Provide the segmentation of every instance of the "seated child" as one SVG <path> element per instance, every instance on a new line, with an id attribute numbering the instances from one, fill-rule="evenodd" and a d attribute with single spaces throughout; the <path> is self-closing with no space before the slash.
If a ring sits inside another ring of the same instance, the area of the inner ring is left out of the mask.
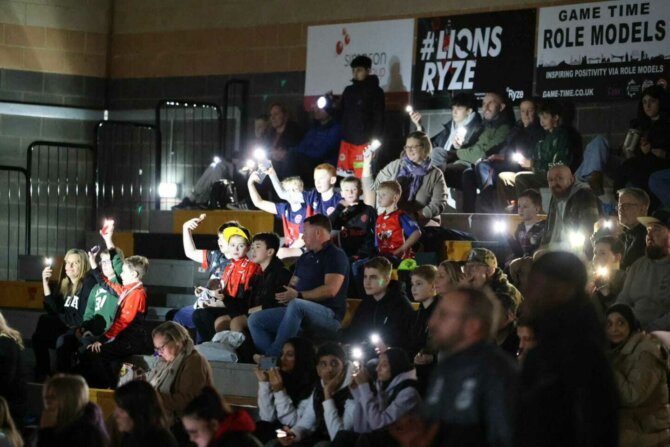
<path id="1" fill-rule="evenodd" d="M 251 291 L 251 284 L 255 276 L 261 272 L 261 268 L 246 256 L 249 249 L 249 238 L 243 230 L 237 227 L 229 227 L 223 231 L 223 237 L 227 242 L 231 261 L 222 272 L 220 283 L 221 289 L 217 293 L 214 303 L 208 302 L 204 303 L 202 307 L 195 310 L 193 314 L 193 321 L 201 341 L 210 341 L 216 333 L 215 322 L 220 316 L 226 316 L 227 322 L 222 324 L 224 330 L 228 329 L 241 332 L 246 328 L 246 317 L 249 307 L 249 302 Z"/>
<path id="2" fill-rule="evenodd" d="M 625 247 L 622 241 L 618 238 L 611 236 L 605 236 L 596 240 L 594 244 L 594 253 L 592 261 L 592 278 L 587 288 L 591 296 L 592 301 L 597 310 L 604 319 L 606 311 L 611 305 L 615 303 L 618 295 L 622 290 L 626 275 L 624 271 L 619 268 L 625 251 Z"/>
<path id="3" fill-rule="evenodd" d="M 513 237 L 508 238 L 509 245 L 512 251 L 512 254 L 506 263 L 509 271 L 511 281 L 518 287 L 524 288 L 532 263 L 533 255 L 539 248 L 546 229 L 546 221 L 538 219 L 538 215 L 542 209 L 542 199 L 539 192 L 532 189 L 527 189 L 518 198 L 518 213 L 522 220 L 515 230 Z"/>
<path id="4" fill-rule="evenodd" d="M 328 216 L 333 212 L 342 199 L 340 193 L 335 191 L 334 186 L 337 180 L 336 170 L 335 167 L 327 163 L 323 163 L 315 167 L 314 172 L 314 180 L 315 188 L 309 191 L 302 192 L 304 202 L 308 208 L 307 215 L 308 217 L 315 214 L 322 214 Z M 291 201 L 291 195 L 283 187 L 272 167 L 268 172 L 275 190 L 279 197 L 287 201 Z"/>
<path id="5" fill-rule="evenodd" d="M 276 293 L 285 291 L 284 286 L 288 285 L 291 278 L 291 273 L 285 268 L 283 264 L 276 255 L 279 250 L 279 237 L 274 233 L 259 233 L 253 236 L 249 253 L 249 258 L 255 263 L 260 266 L 261 273 L 255 276 L 252 285 L 251 297 L 250 302 L 252 306 L 249 310 L 249 314 L 260 310 L 280 306 L 275 297 Z"/>
<path id="6" fill-rule="evenodd" d="M 362 191 L 362 181 L 356 177 L 351 176 L 341 180 L 340 185 L 342 200 L 329 217 L 334 230 L 339 230 L 339 245 L 352 260 L 372 257 L 376 254 L 375 242 L 375 227 L 377 216 L 374 208 L 364 203 L 360 198 Z"/>
<path id="7" fill-rule="evenodd" d="M 411 290 L 414 301 L 420 303 L 419 308 L 411 322 L 409 336 L 411 341 L 408 353 L 413 360 L 416 368 L 420 394 L 424 396 L 430 375 L 437 362 L 437 352 L 428 345 L 428 322 L 440 299 L 436 290 L 436 277 L 439 269 L 432 265 L 420 265 L 411 272 Z"/>
<path id="8" fill-rule="evenodd" d="M 402 347 L 406 349 L 410 347 L 410 341 L 407 335 L 410 328 L 408 324 L 412 321 L 414 311 L 399 282 L 391 279 L 392 266 L 389 260 L 383 257 L 376 257 L 367 261 L 364 268 L 364 276 L 363 283 L 365 294 L 350 324 L 343 332 L 343 340 L 349 343 L 366 344 L 371 341 L 374 349 L 383 350 L 387 346 Z M 375 341 L 370 340 L 371 334 L 376 334 L 380 337 Z"/>
<path id="9" fill-rule="evenodd" d="M 303 189 L 303 181 L 298 177 L 291 177 L 284 179 L 281 183 L 282 187 L 289 195 L 289 202 L 273 202 L 262 199 L 255 185 L 261 182 L 259 175 L 254 171 L 250 176 L 248 182 L 248 188 L 250 197 L 254 205 L 261 210 L 275 215 L 282 220 L 284 239 L 284 246 L 274 253 L 281 259 L 300 256 L 303 252 L 304 242 L 302 238 L 304 221 L 307 216 L 308 209 L 304 203 L 304 199 L 302 195 Z"/>
<path id="10" fill-rule="evenodd" d="M 184 223 L 183 228 L 183 243 L 185 254 L 188 258 L 200 264 L 202 269 L 207 271 L 209 276 L 208 284 L 204 287 L 195 287 L 195 296 L 200 297 L 206 294 L 212 297 L 222 298 L 222 295 L 218 295 L 216 291 L 219 287 L 220 278 L 224 268 L 229 264 L 228 243 L 223 237 L 223 233 L 227 228 L 234 227 L 240 228 L 250 238 L 250 232 L 236 221 L 229 221 L 223 224 L 219 227 L 217 232 L 218 236 L 217 243 L 220 250 L 205 250 L 197 249 L 193 240 L 192 233 L 199 225 L 206 216 L 204 214 L 199 217 L 192 219 Z M 197 306 L 197 298 L 196 299 L 196 306 L 192 305 L 181 308 L 173 315 L 167 317 L 189 329 L 194 329 L 193 316 L 194 311 Z M 196 342 L 202 342 L 198 336 Z"/>
<path id="11" fill-rule="evenodd" d="M 110 328 L 94 342 L 87 347 L 81 363 L 77 368 L 90 386 L 96 388 L 108 388 L 115 387 L 122 361 L 130 355 L 139 354 L 145 351 L 147 336 L 145 332 L 144 323 L 146 311 L 146 291 L 141 280 L 145 274 L 149 264 L 148 259 L 142 256 L 132 256 L 124 259 L 120 279 L 121 284 L 116 284 L 100 273 L 95 256 L 89 252 L 89 260 L 93 274 L 99 284 L 118 297 L 118 307 L 114 321 Z"/>

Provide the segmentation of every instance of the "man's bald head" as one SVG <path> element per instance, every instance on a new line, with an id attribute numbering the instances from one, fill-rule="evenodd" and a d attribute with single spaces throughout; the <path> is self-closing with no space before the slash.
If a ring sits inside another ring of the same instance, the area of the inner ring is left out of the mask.
<path id="1" fill-rule="evenodd" d="M 575 178 L 568 166 L 560 164 L 562 165 L 558 165 L 552 166 L 547 173 L 547 177 L 548 185 L 552 193 L 552 195 L 559 199 L 567 197 L 571 186 L 575 183 Z"/>

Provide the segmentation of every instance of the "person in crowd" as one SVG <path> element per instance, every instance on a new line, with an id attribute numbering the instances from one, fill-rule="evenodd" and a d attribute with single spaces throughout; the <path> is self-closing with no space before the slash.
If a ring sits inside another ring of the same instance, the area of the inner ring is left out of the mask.
<path id="1" fill-rule="evenodd" d="M 46 381 L 43 388 L 43 408 L 37 438 L 37 447 L 61 447 L 70 446 L 105 447 L 109 445 L 109 439 L 101 410 L 96 404 L 89 402 L 89 388 L 86 382 L 81 376 L 73 375 L 57 374 Z"/>
<path id="2" fill-rule="evenodd" d="M 535 190 L 530 189 L 523 192 L 518 198 L 518 213 L 522 221 L 519 224 L 514 232 L 513 237 L 508 237 L 508 242 L 512 253 L 508 259 L 507 264 L 509 271 L 511 281 L 523 289 L 530 267 L 534 253 L 538 250 L 546 230 L 546 221 L 540 219 L 538 215 L 542 209 L 542 199 L 540 193 Z"/>
<path id="3" fill-rule="evenodd" d="M 382 343 L 387 346 L 401 347 L 406 349 L 410 347 L 407 335 L 409 324 L 413 316 L 413 310 L 400 282 L 391 279 L 392 263 L 384 257 L 375 257 L 366 262 L 364 268 L 363 286 L 365 294 L 350 324 L 342 333 L 343 338 L 346 342 L 359 344 L 368 342 L 372 334 L 377 334 L 381 341 L 373 344 Z"/>
<path id="4" fill-rule="evenodd" d="M 203 173 L 197 180 L 193 186 L 189 194 L 184 197 L 178 204 L 173 206 L 172 209 L 203 209 L 216 207 L 211 203 L 213 186 L 223 179 L 232 180 L 236 177 L 235 169 L 235 165 L 226 159 L 217 155 L 213 157 L 213 162 L 207 167 Z"/>
<path id="5" fill-rule="evenodd" d="M 606 343 L 601 323 L 594 308 L 586 297 L 587 270 L 577 255 L 568 252 L 557 251 L 547 253 L 538 258 L 531 270 L 522 310 L 524 318 L 529 320 L 535 332 L 537 345 L 525 355 L 522 369 L 515 446 L 526 447 L 542 445 L 550 447 L 572 445 L 607 447 L 617 447 L 618 406 L 616 387 L 611 369 L 606 356 Z"/>
<path id="6" fill-rule="evenodd" d="M 644 190 L 649 194 L 649 176 L 657 171 L 670 168 L 670 159 L 668 151 L 670 151 L 670 96 L 664 87 L 659 85 L 654 85 L 645 89 L 642 93 L 638 108 L 637 119 L 631 123 L 631 128 L 637 130 L 639 137 L 639 144 L 633 151 L 632 157 L 624 161 L 619 167 L 614 178 L 614 186 L 616 190 L 630 185 Z M 659 206 L 654 196 L 652 196 L 652 210 Z"/>
<path id="7" fill-rule="evenodd" d="M 265 371 L 258 367 L 254 371 L 259 382 L 258 405 L 260 420 L 257 424 L 256 436 L 263 441 L 267 442 L 275 438 L 275 430 L 285 426 L 295 426 L 307 411 L 311 403 L 311 394 L 317 381 L 316 368 L 316 360 L 314 347 L 310 340 L 302 337 L 295 337 L 290 339 L 283 345 L 281 354 L 275 366 Z"/>
<path id="8" fill-rule="evenodd" d="M 523 296 L 515 286 L 509 282 L 507 277 L 498 266 L 497 259 L 493 252 L 485 248 L 473 248 L 468 255 L 467 262 L 463 268 L 464 276 L 460 281 L 460 285 L 480 289 L 486 286 L 490 287 L 495 294 L 503 294 L 510 295 L 518 307 L 523 300 Z"/>
<path id="9" fill-rule="evenodd" d="M 272 128 L 269 114 L 265 113 L 261 113 L 254 118 L 254 136 L 253 143 L 256 145 L 265 146 L 270 143 L 271 137 Z"/>
<path id="10" fill-rule="evenodd" d="M 544 136 L 537 144 L 532 153 L 532 157 L 520 159 L 519 165 L 523 168 L 529 170 L 516 173 L 512 182 L 508 179 L 502 183 L 507 184 L 513 183 L 516 190 L 517 197 L 524 191 L 528 189 L 539 189 L 548 186 L 547 173 L 551 165 L 560 163 L 569 167 L 572 163 L 570 146 L 571 142 L 570 135 L 567 129 L 561 125 L 561 117 L 562 109 L 557 100 L 549 99 L 542 102 L 539 108 L 540 123 L 545 132 Z"/>
<path id="11" fill-rule="evenodd" d="M 594 252 L 592 262 L 592 279 L 587 289 L 590 293 L 592 302 L 598 311 L 600 315 L 605 315 L 605 311 L 616 301 L 618 295 L 622 289 L 626 276 L 625 271 L 621 270 L 620 266 L 624 251 L 624 246 L 621 240 L 612 236 L 604 236 L 597 239 L 594 243 Z"/>
<path id="12" fill-rule="evenodd" d="M 486 206 L 493 210 L 498 210 L 498 206 L 493 205 L 494 200 L 493 195 L 494 191 L 498 193 L 497 201 L 505 206 L 513 200 L 517 200 L 513 182 L 513 174 L 522 170 L 519 160 L 531 158 L 534 148 L 543 137 L 545 132 L 541 125 L 537 114 L 538 102 L 535 98 L 523 98 L 519 105 L 520 119 L 511 130 L 499 152 L 487 156 L 475 164 L 475 175 L 476 185 L 480 190 L 480 198 L 485 197 L 487 201 Z M 500 178 L 500 182 L 507 182 L 499 186 L 499 175 L 502 171 L 508 173 L 508 178 Z"/>
<path id="13" fill-rule="evenodd" d="M 209 278 L 205 287 L 195 287 L 195 296 L 200 297 L 204 292 L 217 299 L 223 299 L 223 294 L 219 292 L 221 274 L 227 265 L 231 262 L 228 242 L 224 237 L 224 231 L 228 228 L 235 227 L 240 229 L 250 239 L 250 232 L 236 221 L 227 221 L 217 229 L 217 242 L 219 250 L 205 250 L 196 248 L 192 234 L 206 216 L 201 215 L 200 217 L 188 220 L 183 224 L 182 237 L 184 250 L 186 257 L 198 263 L 203 270 L 207 271 Z M 193 320 L 193 314 L 196 308 L 193 304 L 180 309 L 172 316 L 172 320 L 189 329 L 196 329 Z M 200 343 L 204 340 L 198 335 L 195 342 Z"/>
<path id="14" fill-rule="evenodd" d="M 57 371 L 69 373 L 76 362 L 77 352 L 94 342 L 110 328 L 114 321 L 118 306 L 118 296 L 97 283 L 91 290 L 81 326 L 62 335 L 57 341 L 56 345 Z M 106 225 L 106 231 L 99 231 L 107 247 L 97 255 L 103 275 L 112 282 L 118 284 L 117 276 L 121 273 L 123 261 L 123 252 L 115 246 L 113 241 L 114 227 L 113 221 L 108 221 Z"/>
<path id="15" fill-rule="evenodd" d="M 625 188 L 617 191 L 618 197 L 617 210 L 619 223 L 624 229 L 622 237 L 625 246 L 624 255 L 621 261 L 621 270 L 627 270 L 634 262 L 645 254 L 647 228 L 638 221 L 639 217 L 647 216 L 650 203 L 649 195 L 643 189 L 637 188 Z"/>
<path id="16" fill-rule="evenodd" d="M 599 220 L 601 212 L 600 202 L 587 184 L 577 181 L 567 165 L 558 164 L 551 167 L 546 174 L 548 183 L 552 194 L 547 217 L 547 227 L 542 242 L 543 246 L 551 244 L 560 246 L 568 244 L 574 249 L 585 249 L 585 248 L 573 246 L 570 235 L 578 233 L 584 239 L 583 243 L 587 241 L 593 231 L 594 223 Z"/>
<path id="17" fill-rule="evenodd" d="M 114 393 L 115 406 L 112 417 L 114 422 L 114 427 L 118 433 L 113 436 L 113 445 L 121 447 L 142 447 L 150 445 L 157 445 L 170 447 L 179 445 L 169 429 L 168 419 L 158 393 L 149 383 L 139 380 L 133 380 L 116 389 Z"/>
<path id="18" fill-rule="evenodd" d="M 668 350 L 659 339 L 642 331 L 639 323 L 630 307 L 624 304 L 615 304 L 607 309 L 607 319 L 606 328 L 610 346 L 610 354 L 615 382 L 619 393 L 620 424 L 619 428 L 620 438 L 619 445 L 623 447 L 660 446 L 670 444 L 670 407 L 668 403 Z"/>
<path id="19" fill-rule="evenodd" d="M 322 214 L 329 217 L 333 212 L 342 199 L 340 193 L 334 189 L 337 181 L 336 170 L 334 166 L 327 163 L 318 164 L 314 169 L 314 189 L 302 192 L 303 201 L 307 207 L 307 217 L 311 216 L 315 214 Z M 268 174 L 271 179 L 276 192 L 280 198 L 289 202 L 295 200 L 289 192 L 284 189 L 273 169 L 269 169 Z"/>
<path id="20" fill-rule="evenodd" d="M 464 212 L 474 212 L 477 195 L 478 182 L 474 167 L 475 163 L 503 150 L 505 141 L 508 137 L 514 122 L 514 116 L 511 106 L 507 105 L 504 97 L 500 93 L 490 92 L 484 96 L 482 105 L 483 129 L 476 142 L 468 147 L 464 147 L 457 143 L 455 146 L 457 158 L 456 162 L 448 164 L 444 171 L 447 184 L 452 188 L 461 189 L 463 193 L 463 203 L 462 207 Z"/>
<path id="21" fill-rule="evenodd" d="M 307 216 L 308 208 L 304 203 L 302 194 L 303 190 L 303 180 L 299 177 L 288 177 L 281 182 L 283 190 L 289 195 L 289 202 L 272 202 L 267 200 L 263 200 L 257 190 L 256 185 L 261 183 L 260 176 L 255 172 L 249 176 L 248 183 L 249 194 L 254 206 L 261 210 L 277 216 L 282 222 L 284 241 L 284 246 L 280 248 L 277 254 L 280 259 L 301 256 L 304 243 L 302 238 L 304 221 Z"/>
<path id="22" fill-rule="evenodd" d="M 419 224 L 424 225 L 431 221 L 435 224 L 439 223 L 441 213 L 445 211 L 447 206 L 447 196 L 446 185 L 442 171 L 431 165 L 431 156 L 432 146 L 426 134 L 419 132 L 413 132 L 408 135 L 402 156 L 398 159 L 387 164 L 373 180 L 371 166 L 372 154 L 367 155 L 364 159 L 363 178 L 364 199 L 366 204 L 379 208 L 378 190 L 382 184 L 388 181 L 395 180 L 400 183 L 402 192 L 398 207 L 402 210 L 414 216 Z"/>
<path id="23" fill-rule="evenodd" d="M 344 89 L 341 100 L 342 136 L 337 166 L 340 177 L 355 176 L 361 179 L 363 167 L 363 154 L 366 148 L 375 139 L 381 140 L 384 132 L 384 124 L 385 102 L 384 92 L 379 85 L 379 78 L 371 73 L 372 61 L 368 56 L 358 55 L 350 63 L 353 77 L 352 84 Z"/>
<path id="24" fill-rule="evenodd" d="M 333 98 L 331 93 L 322 97 L 327 101 L 323 107 L 316 106 L 312 112 L 314 124 L 307 132 L 298 145 L 291 148 L 289 154 L 289 160 L 294 164 L 293 168 L 296 174 L 307 182 L 309 189 L 313 186 L 311 178 L 314 168 L 320 164 L 325 163 L 336 165 L 338 160 L 338 153 L 340 148 L 342 132 L 342 126 L 333 118 Z"/>
<path id="25" fill-rule="evenodd" d="M 423 404 L 417 388 L 416 373 L 412 364 L 406 352 L 399 348 L 388 348 L 379 355 L 379 360 L 376 367 L 376 380 L 373 388 L 367 367 L 360 367 L 355 373 L 350 387 L 355 403 L 353 431 L 341 430 L 332 444 L 336 446 L 365 445 L 394 445 L 389 430 L 390 426 L 406 415 L 416 412 Z"/>
<path id="26" fill-rule="evenodd" d="M 524 317 L 517 318 L 516 329 L 519 344 L 516 356 L 519 363 L 523 363 L 527 353 L 537 345 L 537 341 L 534 328 L 528 319 Z"/>
<path id="27" fill-rule="evenodd" d="M 652 217 L 639 217 L 638 219 L 647 229 L 646 254 L 631 265 L 627 271 L 626 278 L 622 289 L 617 298 L 617 302 L 629 305 L 634 311 L 642 326 L 645 331 L 670 331 L 670 308 L 668 304 L 668 296 L 670 285 L 670 210 L 657 210 Z"/>
<path id="28" fill-rule="evenodd" d="M 146 342 L 146 335 L 144 324 L 147 308 L 147 295 L 142 280 L 148 269 L 149 260 L 142 256 L 132 256 L 124 259 L 120 279 L 121 284 L 117 284 L 104 277 L 98 267 L 95 255 L 89 252 L 89 260 L 92 274 L 100 285 L 119 297 L 117 314 L 113 323 L 108 330 L 95 341 L 87 346 L 81 358 L 81 362 L 76 368 L 86 379 L 89 385 L 99 388 L 110 388 L 116 385 L 122 361 L 129 356 L 145 352 Z"/>
<path id="29" fill-rule="evenodd" d="M 270 149 L 269 154 L 276 172 L 281 180 L 289 176 L 293 168 L 290 164 L 290 160 L 287 156 L 289 149 L 298 145 L 303 136 L 303 131 L 295 121 L 291 120 L 287 109 L 283 104 L 275 103 L 270 106 L 270 119 L 271 129 L 269 138 L 270 144 Z"/>
<path id="30" fill-rule="evenodd" d="M 0 311 L 0 397 L 4 398 L 8 404 L 14 420 L 18 423 L 19 427 L 23 426 L 23 417 L 25 416 L 27 408 L 27 384 L 23 372 L 23 355 L 24 345 L 22 337 L 18 330 L 9 327 L 4 316 Z"/>
<path id="31" fill-rule="evenodd" d="M 4 447 L 23 447 L 25 444 L 20 432 L 13 418 L 10 410 L 10 406 L 5 398 L 0 395 L 0 444 Z"/>
<path id="32" fill-rule="evenodd" d="M 186 406 L 204 387 L 213 385 L 213 374 L 209 362 L 194 348 L 194 344 L 188 332 L 184 327 L 173 321 L 166 321 L 152 330 L 152 340 L 157 359 L 154 368 L 147 374 L 146 379 L 158 392 L 170 423 L 178 422 Z"/>
<path id="33" fill-rule="evenodd" d="M 189 436 L 192 443 L 199 447 L 261 447 L 261 443 L 253 435 L 255 428 L 255 423 L 247 411 L 243 409 L 233 410 L 229 404 L 223 400 L 214 388 L 207 386 L 186 408 L 182 420 L 185 429 Z"/>
<path id="34" fill-rule="evenodd" d="M 297 445 L 327 447 L 340 431 L 353 429 L 355 404 L 349 387 L 352 381 L 352 365 L 348 363 L 343 348 L 336 342 L 326 342 L 319 349 L 317 353 L 317 372 L 319 379 L 309 400 L 310 404 L 296 424 L 292 426 L 284 426 L 283 429 L 287 436 L 284 440 L 278 440 L 280 445 Z"/>
<path id="35" fill-rule="evenodd" d="M 261 268 L 247 256 L 250 244 L 250 239 L 244 231 L 237 227 L 231 227 L 223 230 L 223 238 L 227 241 L 230 255 L 230 261 L 221 274 L 220 283 L 222 298 L 206 299 L 193 314 L 193 322 L 200 337 L 204 341 L 210 341 L 218 331 L 228 330 L 242 332 L 247 326 L 247 314 L 251 304 L 251 286 L 255 277 L 261 273 Z M 220 317 L 226 317 L 219 320 L 218 328 L 215 324 Z"/>
<path id="36" fill-rule="evenodd" d="M 59 276 L 57 289 L 52 292 L 52 286 L 48 283 L 54 273 L 51 264 L 47 265 L 42 272 L 42 283 L 44 291 L 44 302 L 47 313 L 40 316 L 34 333 L 32 337 L 32 344 L 35 357 L 35 381 L 42 382 L 51 372 L 49 349 L 56 348 L 56 339 L 70 330 L 81 326 L 89 295 L 96 283 L 95 278 L 89 274 L 90 269 L 85 251 L 77 249 L 71 249 L 65 255 Z"/>
<path id="37" fill-rule="evenodd" d="M 432 265 L 420 265 L 411 272 L 411 290 L 414 301 L 419 303 L 419 308 L 409 323 L 410 327 L 408 335 L 410 348 L 408 352 L 414 363 L 417 375 L 419 393 L 424 397 L 429 377 L 436 363 L 436 352 L 429 341 L 428 332 L 428 322 L 439 302 L 440 297 L 436 290 L 436 277 L 439 269 Z"/>
<path id="38" fill-rule="evenodd" d="M 481 117 L 477 111 L 477 100 L 472 94 L 464 93 L 457 93 L 451 101 L 451 120 L 443 125 L 443 129 L 431 138 L 431 142 L 433 149 L 431 153 L 431 164 L 444 172 L 448 163 L 452 163 L 457 160 L 456 152 L 457 148 L 468 148 L 476 143 L 483 129 Z M 409 117 L 416 127 L 416 131 L 423 132 L 421 121 L 422 115 L 417 111 L 413 111 Z"/>
<path id="39" fill-rule="evenodd" d="M 371 257 L 376 254 L 375 239 L 375 226 L 377 219 L 376 209 L 364 203 L 360 198 L 363 192 L 361 179 L 351 176 L 340 180 L 340 191 L 342 199 L 333 212 L 329 217 L 334 230 L 339 231 L 338 237 L 339 245 L 352 261 Z"/>
<path id="40" fill-rule="evenodd" d="M 261 273 L 255 276 L 251 286 L 251 291 L 250 302 L 253 307 L 249 309 L 249 313 L 253 313 L 260 310 L 277 307 L 280 305 L 275 298 L 275 295 L 285 290 L 283 287 L 289 284 L 291 278 L 291 274 L 284 266 L 278 257 L 280 241 L 278 235 L 274 233 L 257 233 L 252 238 L 249 258 L 260 267 Z"/>
<path id="41" fill-rule="evenodd" d="M 328 216 L 317 214 L 306 219 L 304 227 L 304 238 L 307 251 L 299 257 L 296 263 L 293 278 L 290 286 L 285 286 L 285 291 L 277 294 L 276 299 L 282 306 L 253 313 L 247 321 L 255 345 L 260 352 L 269 356 L 278 356 L 285 342 L 292 337 L 296 336 L 301 329 L 311 335 L 317 334 L 323 338 L 336 335 L 346 311 L 346 292 L 348 288 L 349 266 L 348 259 L 345 253 L 331 242 L 330 235 L 332 229 Z"/>
<path id="42" fill-rule="evenodd" d="M 515 446 L 513 435 L 516 410 L 516 400 L 518 385 L 518 375 L 514 361 L 497 348 L 492 342 L 497 326 L 499 303 L 488 289 L 481 290 L 460 287 L 444 295 L 428 322 L 432 339 L 438 348 L 446 354 L 434 371 L 426 396 L 425 415 L 428 420 L 438 424 L 439 429 L 419 433 L 419 445 L 466 445 L 489 446 Z"/>
<path id="43" fill-rule="evenodd" d="M 519 306 L 514 299 L 510 295 L 502 293 L 495 295 L 500 304 L 499 308 L 500 314 L 498 318 L 498 328 L 495 335 L 495 344 L 499 347 L 513 358 L 515 358 L 517 354 L 519 346 L 519 339 L 516 330 L 517 311 Z"/>
<path id="44" fill-rule="evenodd" d="M 670 207 L 670 169 L 664 169 L 653 173 L 649 178 L 649 189 L 658 200 L 663 207 Z"/>
<path id="45" fill-rule="evenodd" d="M 438 264 L 435 281 L 435 288 L 437 293 L 440 298 L 444 298 L 446 294 L 457 288 L 463 276 L 463 274 L 460 264 L 454 261 L 445 260 Z"/>

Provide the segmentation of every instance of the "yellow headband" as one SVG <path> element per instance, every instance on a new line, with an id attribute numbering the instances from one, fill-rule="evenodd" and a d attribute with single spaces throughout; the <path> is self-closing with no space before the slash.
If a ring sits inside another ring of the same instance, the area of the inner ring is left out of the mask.
<path id="1" fill-rule="evenodd" d="M 243 238 L 248 242 L 249 240 L 246 234 L 238 227 L 227 227 L 223 232 L 224 241 L 229 242 L 230 238 L 234 236 L 239 236 Z"/>

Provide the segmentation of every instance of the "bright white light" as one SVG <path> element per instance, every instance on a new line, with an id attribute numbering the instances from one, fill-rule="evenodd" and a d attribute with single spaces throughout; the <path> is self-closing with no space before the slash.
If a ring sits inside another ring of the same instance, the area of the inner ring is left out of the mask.
<path id="1" fill-rule="evenodd" d="M 370 146 L 369 144 L 369 149 L 373 151 L 375 151 L 380 148 L 382 144 L 380 140 L 376 139 L 374 139 L 373 141 L 372 139 Z"/>
<path id="2" fill-rule="evenodd" d="M 324 96 L 322 96 L 318 98 L 317 103 L 317 107 L 320 109 L 324 109 L 327 105 L 327 98 Z"/>
<path id="3" fill-rule="evenodd" d="M 158 189 L 158 193 L 160 198 L 177 198 L 178 188 L 176 183 L 172 183 L 160 182 Z"/>
<path id="4" fill-rule="evenodd" d="M 360 360 L 363 358 L 363 350 L 359 347 L 353 347 L 351 351 L 351 355 L 353 359 Z"/>
<path id="5" fill-rule="evenodd" d="M 507 232 L 507 223 L 503 220 L 498 220 L 494 222 L 493 227 L 494 232 L 498 234 L 502 234 Z"/>
<path id="6" fill-rule="evenodd" d="M 608 277 L 609 273 L 609 269 L 608 268 L 604 266 L 601 266 L 596 269 L 596 275 L 602 278 L 604 278 Z"/>
<path id="7" fill-rule="evenodd" d="M 221 161 L 220 157 L 216 156 L 214 156 L 213 159 L 213 163 L 217 164 L 221 162 Z"/>
<path id="8" fill-rule="evenodd" d="M 409 114 L 413 113 L 413 107 L 411 105 L 407 105 L 405 109 L 405 111 Z"/>
<path id="9" fill-rule="evenodd" d="M 521 153 L 517 152 L 514 152 L 512 156 L 512 160 L 517 163 L 521 163 L 524 159 L 524 157 Z"/>
<path id="10" fill-rule="evenodd" d="M 586 238 L 581 232 L 577 231 L 572 231 L 569 235 L 569 241 L 572 248 L 577 249 L 583 249 Z"/>
<path id="11" fill-rule="evenodd" d="M 206 214 L 202 213 L 203 214 L 200 214 L 199 218 L 198 218 L 201 223 L 206 217 Z"/>
<path id="12" fill-rule="evenodd" d="M 285 438 L 287 437 L 287 433 L 283 430 L 281 429 L 277 429 L 276 432 L 276 437 L 279 438 Z"/>
<path id="13" fill-rule="evenodd" d="M 45 266 L 50 267 L 51 267 L 53 263 L 53 259 L 49 257 L 50 258 L 45 258 L 44 262 Z"/>
<path id="14" fill-rule="evenodd" d="M 375 333 L 372 333 L 370 336 L 370 342 L 374 345 L 376 345 L 380 343 L 381 342 L 381 338 L 379 334 Z"/>
<path id="15" fill-rule="evenodd" d="M 251 159 L 247 159 L 245 163 L 245 168 L 251 170 L 255 169 L 256 165 L 256 162 L 253 160 Z"/>
<path id="16" fill-rule="evenodd" d="M 253 152 L 253 157 L 254 159 L 259 161 L 267 159 L 267 154 L 266 150 L 260 147 L 257 147 Z"/>
<path id="17" fill-rule="evenodd" d="M 467 132 L 467 130 L 465 127 L 461 127 L 456 130 L 456 138 L 460 140 L 463 140 Z"/>
<path id="18" fill-rule="evenodd" d="M 608 219 L 604 221 L 603 226 L 606 229 L 612 229 L 613 225 L 612 221 Z"/>

